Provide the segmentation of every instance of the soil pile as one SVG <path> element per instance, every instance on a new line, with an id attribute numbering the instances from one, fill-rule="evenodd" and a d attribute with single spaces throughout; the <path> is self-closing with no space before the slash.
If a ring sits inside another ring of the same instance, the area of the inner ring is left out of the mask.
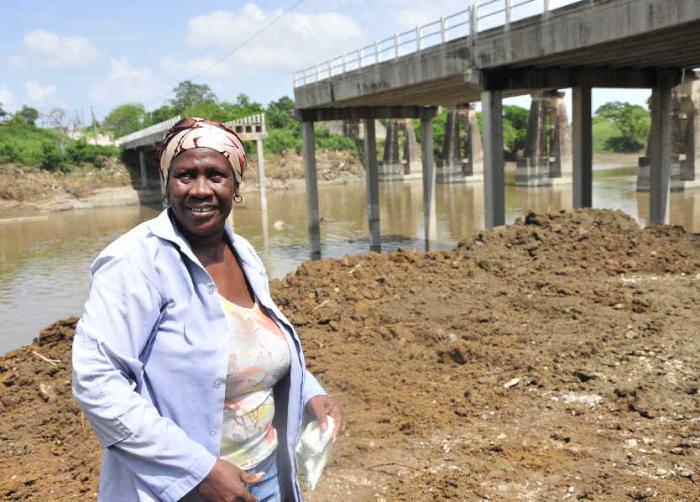
<path id="1" fill-rule="evenodd" d="M 595 209 L 548 215 L 531 214 L 512 225 L 487 232 L 449 252 L 397 252 L 306 263 L 283 280 L 272 282 L 273 296 L 301 332 L 310 369 L 344 405 L 349 425 L 319 486 L 308 500 L 697 500 L 700 496 L 700 350 L 697 323 L 700 306 L 700 238 L 675 227 L 659 226 L 642 230 L 625 214 Z M 70 396 L 70 345 L 74 319 L 52 325 L 32 344 L 0 358 L 0 495 L 7 499 L 57 500 L 95 497 L 100 450 Z"/>

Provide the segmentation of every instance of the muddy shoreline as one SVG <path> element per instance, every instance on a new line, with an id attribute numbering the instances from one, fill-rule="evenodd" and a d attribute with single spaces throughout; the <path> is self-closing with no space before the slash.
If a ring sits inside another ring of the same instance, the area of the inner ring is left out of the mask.
<path id="1" fill-rule="evenodd" d="M 343 402 L 350 423 L 316 492 L 307 495 L 311 502 L 343 500 L 376 501 L 489 500 L 624 500 L 691 501 L 700 499 L 700 338 L 697 327 L 700 304 L 700 237 L 673 226 L 640 227 L 621 211 L 581 210 L 544 215 L 531 214 L 512 225 L 485 232 L 451 251 L 425 253 L 405 251 L 308 262 L 272 285 L 272 295 L 301 333 L 309 366 L 322 383 Z M 5 500 L 93 500 L 99 474 L 100 449 L 70 394 L 70 348 L 76 318 L 58 322 L 40 333 L 34 343 L 0 357 L 0 496 Z"/>

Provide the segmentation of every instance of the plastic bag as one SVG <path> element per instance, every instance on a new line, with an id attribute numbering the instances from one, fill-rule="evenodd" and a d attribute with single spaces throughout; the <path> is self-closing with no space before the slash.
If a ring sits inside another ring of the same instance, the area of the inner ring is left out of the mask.
<path id="1" fill-rule="evenodd" d="M 300 471 L 305 477 L 308 490 L 314 490 L 321 476 L 323 470 L 329 458 L 332 446 L 332 438 L 335 425 L 332 417 L 327 416 L 327 429 L 322 433 L 319 422 L 315 420 L 311 421 L 306 427 L 301 435 L 299 442 L 296 448 L 296 453 L 297 463 Z"/>

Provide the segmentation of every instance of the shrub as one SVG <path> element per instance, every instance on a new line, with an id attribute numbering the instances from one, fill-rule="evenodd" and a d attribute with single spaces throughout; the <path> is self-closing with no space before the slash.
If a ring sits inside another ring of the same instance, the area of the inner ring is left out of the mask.
<path id="1" fill-rule="evenodd" d="M 302 140 L 299 135 L 288 129 L 269 129 L 267 138 L 265 141 L 265 149 L 273 153 L 280 154 L 286 151 L 290 151 L 301 152 L 302 148 Z"/>
<path id="2" fill-rule="evenodd" d="M 0 162 L 14 163 L 18 163 L 21 159 L 21 153 L 18 147 L 13 143 L 7 143 L 5 144 L 0 144 Z"/>
<path id="3" fill-rule="evenodd" d="M 69 144 L 66 148 L 65 155 L 68 162 L 72 164 L 79 164 L 87 162 L 91 163 L 97 167 L 102 167 L 104 164 L 104 157 L 114 156 L 118 154 L 118 148 L 113 146 L 101 145 L 93 145 L 88 143 L 84 140 L 80 139 Z"/>
<path id="4" fill-rule="evenodd" d="M 42 144 L 41 151 L 41 160 L 40 167 L 45 170 L 52 171 L 60 171 L 65 172 L 67 171 L 63 156 L 55 143 L 46 142 Z"/>

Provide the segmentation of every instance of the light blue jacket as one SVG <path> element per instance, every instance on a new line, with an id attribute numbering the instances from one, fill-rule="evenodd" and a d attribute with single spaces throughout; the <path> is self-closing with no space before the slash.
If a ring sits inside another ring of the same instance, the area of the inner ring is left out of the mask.
<path id="1" fill-rule="evenodd" d="M 93 263 L 90 293 L 73 342 L 73 393 L 91 424 L 104 451 L 99 496 L 102 501 L 177 501 L 189 493 L 210 471 L 219 455 L 228 354 L 227 323 L 219 301 L 215 284 L 165 210 L 156 218 L 139 225 L 110 244 Z M 253 291 L 260 304 L 285 332 L 292 356 L 289 375 L 275 387 L 276 424 L 279 441 L 277 459 L 280 466 L 280 483 L 301 500 L 293 451 L 299 437 L 304 406 L 311 397 L 325 393 L 313 376 L 306 371 L 300 341 L 292 326 L 271 299 L 264 266 L 251 245 L 227 226 L 226 231 Z M 197 500 L 191 493 L 186 500 Z"/>

